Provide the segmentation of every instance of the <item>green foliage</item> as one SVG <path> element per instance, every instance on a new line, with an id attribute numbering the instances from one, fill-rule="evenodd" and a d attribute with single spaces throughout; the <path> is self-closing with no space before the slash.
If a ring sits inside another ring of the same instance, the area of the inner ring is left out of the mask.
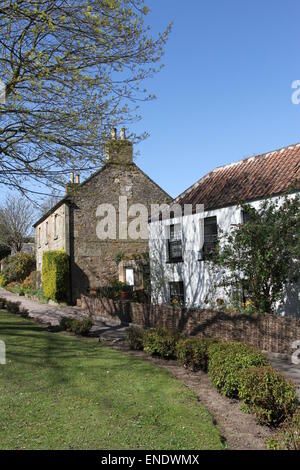
<path id="1" fill-rule="evenodd" d="M 7 284 L 7 280 L 5 275 L 4 274 L 0 274 L 0 287 L 5 287 Z"/>
<path id="2" fill-rule="evenodd" d="M 62 317 L 60 321 L 60 328 L 63 330 L 75 333 L 76 335 L 87 336 L 89 333 L 93 325 L 91 318 L 87 318 L 81 321 L 81 320 L 74 319 L 69 317 Z"/>
<path id="3" fill-rule="evenodd" d="M 43 282 L 43 288 L 45 296 L 55 301 L 62 301 L 67 300 L 68 296 L 69 284 L 69 257 L 65 252 L 61 251 L 48 251 L 43 254 L 43 266 L 42 270 Z"/>
<path id="4" fill-rule="evenodd" d="M 282 203 L 278 200 L 274 202 L 266 199 L 257 210 L 246 204 L 242 204 L 242 209 L 249 216 L 247 223 L 235 226 L 229 234 L 224 234 L 222 242 L 218 247 L 214 262 L 216 268 L 223 267 L 227 274 L 223 276 L 222 284 L 226 289 L 232 300 L 233 304 L 237 305 L 242 311 L 246 308 L 247 313 L 260 312 L 272 312 L 277 301 L 283 300 L 285 285 L 289 284 L 295 284 L 299 278 L 300 268 L 300 196 L 292 198 L 287 196 Z M 248 305 L 244 305 L 245 296 L 249 300 Z"/>
<path id="5" fill-rule="evenodd" d="M 7 302 L 5 298 L 1 298 L 0 296 L 0 309 L 4 309 L 6 308 L 6 304 Z"/>
<path id="6" fill-rule="evenodd" d="M 86 336 L 88 335 L 93 325 L 92 320 L 89 318 L 87 318 L 82 321 L 76 319 L 72 321 L 71 330 L 73 332 L 77 335 Z"/>
<path id="7" fill-rule="evenodd" d="M 240 378 L 242 370 L 255 366 L 265 366 L 269 365 L 268 359 L 260 352 L 254 348 L 246 344 L 237 342 L 229 342 L 227 343 L 216 343 L 209 346 L 208 351 L 209 364 L 208 369 L 211 380 L 215 387 L 225 396 L 237 398 L 239 393 Z"/>
<path id="8" fill-rule="evenodd" d="M 179 339 L 180 339 L 180 335 L 178 331 L 169 329 L 163 327 L 159 327 L 159 328 L 147 330 L 144 332 L 143 339 L 143 343 L 144 351 L 151 355 L 156 355 L 162 358 L 170 359 L 176 357 L 176 345 Z"/>
<path id="9" fill-rule="evenodd" d="M 7 282 L 7 283 L 16 282 L 20 282 L 24 281 L 26 277 L 30 275 L 31 272 L 35 270 L 36 264 L 34 255 L 27 253 L 21 253 L 21 252 L 14 255 L 7 257 L 4 262 L 4 267 L 3 274 Z"/>
<path id="10" fill-rule="evenodd" d="M 83 0 L 53 1 L 12 0 L 1 4 L 0 29 L 1 33 L 0 50 L 0 77 L 6 85 L 7 106 L 1 106 L 1 146 L 6 149 L 1 154 L 0 165 L 2 183 L 16 186 L 15 174 L 4 170 L 11 167 L 25 178 L 41 179 L 47 184 L 57 184 L 57 176 L 44 171 L 50 166 L 64 172 L 66 167 L 82 167 L 86 164 L 99 166 L 102 162 L 107 133 L 117 122 L 128 122 L 137 115 L 137 102 L 154 99 L 147 91 L 144 83 L 160 69 L 160 62 L 170 28 L 152 38 L 144 0 Z M 30 162 L 27 154 L 30 147 Z"/>
<path id="11" fill-rule="evenodd" d="M 239 393 L 239 397 L 249 408 L 255 415 L 260 423 L 272 426 L 277 426 L 294 413 L 297 406 L 297 396 L 295 387 L 291 382 L 286 380 L 283 375 L 270 367 L 254 367 L 242 371 L 240 375 Z"/>
<path id="12" fill-rule="evenodd" d="M 298 407 L 296 411 L 292 417 L 287 419 L 280 430 L 275 437 L 270 438 L 268 441 L 268 450 L 300 450 L 300 407 Z"/>
<path id="13" fill-rule="evenodd" d="M 10 313 L 17 314 L 20 312 L 20 302 L 18 302 L 6 301 L 6 308 Z"/>
<path id="14" fill-rule="evenodd" d="M 73 318 L 67 317 L 62 317 L 60 320 L 60 321 L 59 325 L 62 330 L 68 331 L 72 331 L 72 326 Z"/>
<path id="15" fill-rule="evenodd" d="M 127 330 L 126 335 L 126 342 L 130 349 L 133 350 L 143 350 L 143 336 L 144 332 L 141 328 L 132 326 Z"/>
<path id="16" fill-rule="evenodd" d="M 202 370 L 206 372 L 208 368 L 208 349 L 210 345 L 217 341 L 213 339 L 204 339 L 189 337 L 191 338 L 183 338 L 179 340 L 176 346 L 176 351 L 177 359 L 187 368 L 193 371 Z"/>
<path id="17" fill-rule="evenodd" d="M 120 298 L 120 297 L 121 292 L 129 292 L 131 291 L 130 286 L 129 286 L 125 283 L 115 279 L 113 280 L 112 280 L 110 285 L 101 287 L 97 289 L 97 296 L 101 298 L 107 298 L 116 300 Z"/>

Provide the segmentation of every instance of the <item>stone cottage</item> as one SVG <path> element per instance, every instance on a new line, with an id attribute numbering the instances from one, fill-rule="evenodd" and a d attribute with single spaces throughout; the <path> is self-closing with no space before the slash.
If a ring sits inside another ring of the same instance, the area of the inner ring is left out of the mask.
<path id="1" fill-rule="evenodd" d="M 98 229 L 99 221 L 104 215 L 103 208 L 112 206 L 115 210 L 114 221 L 119 228 L 120 216 L 119 210 L 120 198 L 126 200 L 129 208 L 132 204 L 142 205 L 150 212 L 151 204 L 162 204 L 171 202 L 171 197 L 144 173 L 133 161 L 133 143 L 126 139 L 125 130 L 122 129 L 118 140 L 114 129 L 106 148 L 106 160 L 102 168 L 80 185 L 79 176 L 71 175 L 71 180 L 67 187 L 67 195 L 34 224 L 36 248 L 37 270 L 42 271 L 43 252 L 50 250 L 65 250 L 70 257 L 70 298 L 74 303 L 82 293 L 88 293 L 108 284 L 114 279 L 125 282 L 137 289 L 143 288 L 147 277 L 148 255 L 148 240 L 144 238 L 137 239 L 121 236 L 118 229 L 115 238 L 109 237 L 105 239 L 99 237 Z M 100 205 L 102 210 L 98 213 Z"/>

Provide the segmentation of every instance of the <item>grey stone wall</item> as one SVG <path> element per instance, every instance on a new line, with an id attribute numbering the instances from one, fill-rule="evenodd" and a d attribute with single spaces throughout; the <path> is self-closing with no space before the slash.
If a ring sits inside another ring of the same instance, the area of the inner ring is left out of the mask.
<path id="1" fill-rule="evenodd" d="M 121 252 L 128 258 L 148 252 L 148 241 L 142 240 L 119 240 L 101 240 L 97 237 L 96 228 L 100 218 L 95 215 L 99 204 L 107 203 L 115 206 L 117 214 L 117 229 L 119 224 L 119 196 L 128 196 L 128 206 L 137 203 L 145 205 L 148 209 L 150 214 L 150 204 L 161 204 L 171 202 L 171 198 L 151 180 L 133 163 L 121 162 L 122 163 L 112 162 L 106 164 L 101 170 L 79 187 L 70 207 L 70 245 L 72 288 L 72 297 L 74 301 L 82 294 L 107 284 L 114 278 L 119 278 L 119 271 L 118 264 L 115 259 L 117 254 Z"/>

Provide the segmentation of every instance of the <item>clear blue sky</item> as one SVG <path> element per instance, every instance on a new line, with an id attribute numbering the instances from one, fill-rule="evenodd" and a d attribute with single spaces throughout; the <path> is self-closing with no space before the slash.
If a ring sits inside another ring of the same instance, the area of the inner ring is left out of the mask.
<path id="1" fill-rule="evenodd" d="M 150 82 L 150 91 L 155 93 L 159 99 L 150 103 L 142 104 L 142 121 L 132 127 L 135 132 L 147 131 L 151 136 L 137 147 L 141 154 L 136 160 L 137 164 L 170 194 L 176 196 L 213 168 L 245 157 L 288 145 L 300 141 L 300 106 L 291 104 L 292 82 L 300 78 L 300 30 L 299 26 L 300 0 L 145 0 L 152 10 L 149 19 L 154 31 L 162 31 L 170 21 L 174 21 L 174 26 L 167 45 L 164 59 L 165 69 Z"/>
<path id="2" fill-rule="evenodd" d="M 174 20 L 174 27 L 169 40 L 164 58 L 165 68 L 151 83 L 151 87 L 158 97 L 156 101 L 142 105 L 143 119 L 135 129 L 150 132 L 150 137 L 138 147 L 142 155 L 135 162 L 173 196 L 177 195 L 214 167 L 300 141 L 300 105 L 296 106 L 291 103 L 291 82 L 300 78 L 300 30 L 299 26 L 300 2 L 295 0 L 185 0 L 147 0 L 151 10 L 151 22 L 155 30 L 162 29 L 170 20 Z"/>

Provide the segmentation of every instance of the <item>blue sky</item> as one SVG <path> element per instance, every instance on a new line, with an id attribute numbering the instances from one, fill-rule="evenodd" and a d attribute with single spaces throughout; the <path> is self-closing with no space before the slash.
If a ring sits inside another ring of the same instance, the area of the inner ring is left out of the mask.
<path id="1" fill-rule="evenodd" d="M 170 194 L 176 196 L 213 168 L 250 156 L 295 143 L 300 141 L 300 107 L 292 104 L 292 82 L 300 78 L 300 31 L 299 24 L 300 2 L 295 0 L 146 0 L 152 11 L 148 19 L 154 31 L 162 31 L 170 21 L 174 21 L 174 26 L 167 45 L 164 59 L 165 69 L 149 83 L 149 90 L 157 95 L 158 99 L 141 105 L 143 120 L 133 126 L 132 131 L 139 132 L 147 131 L 151 136 L 136 148 L 141 153 L 135 162 Z"/>
<path id="2" fill-rule="evenodd" d="M 165 68 L 150 84 L 158 99 L 142 106 L 143 120 L 134 128 L 138 131 L 147 130 L 150 134 L 149 138 L 138 146 L 141 154 L 135 162 L 173 196 L 177 195 L 214 167 L 235 161 L 245 157 L 285 146 L 300 141 L 300 107 L 292 104 L 292 82 L 300 78 L 300 58 L 299 0 L 254 0 L 250 1 L 226 0 L 147 0 L 152 11 L 150 21 L 155 30 L 161 30 L 170 20 L 175 22 L 166 50 L 164 60 Z"/>

